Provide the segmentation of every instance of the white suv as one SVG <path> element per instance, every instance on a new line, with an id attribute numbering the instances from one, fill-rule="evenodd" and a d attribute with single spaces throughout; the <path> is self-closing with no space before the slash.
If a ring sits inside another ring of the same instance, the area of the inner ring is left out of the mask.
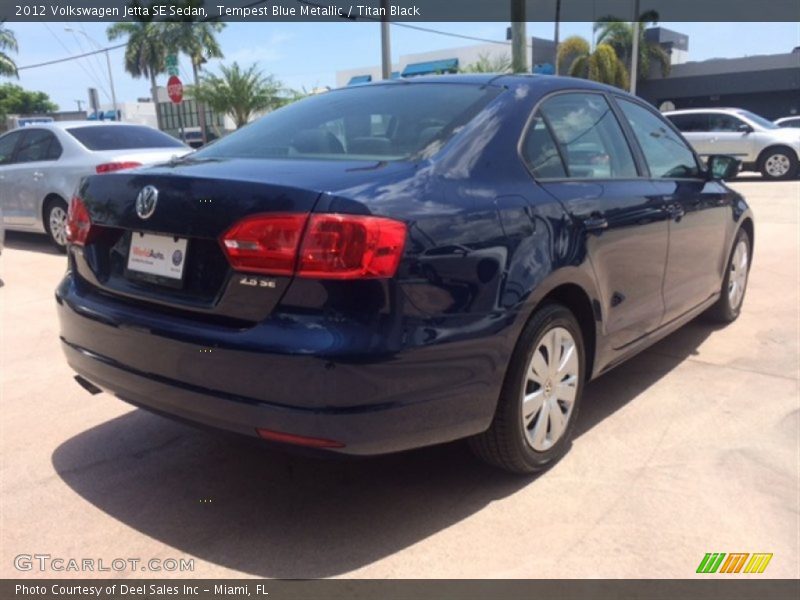
<path id="1" fill-rule="evenodd" d="M 663 113 L 683 134 L 701 157 L 705 158 L 714 154 L 732 155 L 742 161 L 743 170 L 758 170 L 767 179 L 788 179 L 797 176 L 800 152 L 800 129 L 781 128 L 761 116 L 742 109 L 728 108 L 714 108 L 671 111 Z"/>

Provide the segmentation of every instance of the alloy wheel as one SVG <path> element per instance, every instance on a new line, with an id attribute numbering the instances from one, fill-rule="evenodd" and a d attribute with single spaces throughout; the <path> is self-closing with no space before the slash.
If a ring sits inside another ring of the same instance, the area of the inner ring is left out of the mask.
<path id="1" fill-rule="evenodd" d="M 769 176 L 777 178 L 784 177 L 789 171 L 791 167 L 791 161 L 789 157 L 784 154 L 776 153 L 769 156 L 764 163 L 764 167 Z"/>
<path id="2" fill-rule="evenodd" d="M 65 246 L 67 242 L 67 233 L 66 229 L 67 213 L 61 206 L 54 206 L 49 213 L 49 229 L 51 236 L 56 243 L 61 246 Z"/>
<path id="3" fill-rule="evenodd" d="M 729 268 L 730 270 L 728 284 L 728 296 L 730 307 L 735 310 L 738 308 L 742 301 L 744 295 L 747 282 L 749 254 L 747 244 L 745 240 L 740 240 L 735 247 Z"/>
<path id="4" fill-rule="evenodd" d="M 576 397 L 580 372 L 578 350 L 574 339 L 568 330 L 562 327 L 555 327 L 546 331 L 537 343 L 527 369 L 521 405 L 524 430 L 527 441 L 534 450 L 541 452 L 549 450 L 563 435 L 571 418 Z"/>

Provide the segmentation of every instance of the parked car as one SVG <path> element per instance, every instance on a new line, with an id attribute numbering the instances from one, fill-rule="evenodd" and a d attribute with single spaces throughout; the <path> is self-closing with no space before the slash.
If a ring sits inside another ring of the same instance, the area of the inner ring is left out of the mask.
<path id="1" fill-rule="evenodd" d="M 721 182 L 739 168 L 735 158 L 713 155 L 707 171 L 675 128 L 648 104 L 616 88 L 574 78 L 474 75 L 429 77 L 346 88 L 293 103 L 183 159 L 163 166 L 85 178 L 69 209 L 69 270 L 56 292 L 63 350 L 80 383 L 93 393 L 102 390 L 157 413 L 290 445 L 361 456 L 392 452 L 468 437 L 478 456 L 508 470 L 525 473 L 548 467 L 569 448 L 585 384 L 706 311 L 722 322 L 734 321 L 742 308 L 753 245 L 753 218 L 744 198 Z"/>
<path id="2" fill-rule="evenodd" d="M 45 232 L 56 247 L 63 250 L 66 246 L 66 219 L 68 204 L 81 178 L 89 174 L 104 173 L 167 161 L 174 157 L 186 155 L 191 149 L 168 135 L 147 126 L 104 122 L 68 121 L 32 125 L 10 131 L 0 137 L 0 202 L 3 206 L 5 227 L 10 230 Z"/>
<path id="3" fill-rule="evenodd" d="M 0 204 L 0 256 L 4 247 L 5 235 L 5 229 L 3 223 L 3 214 L 2 207 Z"/>
<path id="4" fill-rule="evenodd" d="M 795 116 L 791 116 L 778 119 L 774 121 L 774 124 L 782 128 L 800 128 L 800 115 Z"/>
<path id="5" fill-rule="evenodd" d="M 701 157 L 707 157 L 714 154 L 724 154 L 734 156 L 742 161 L 744 170 L 759 170 L 766 179 L 788 179 L 798 175 L 798 156 L 800 156 L 800 131 L 782 128 L 762 117 L 746 110 L 731 108 L 719 109 L 699 109 L 672 111 L 664 113 L 679 129 Z"/>

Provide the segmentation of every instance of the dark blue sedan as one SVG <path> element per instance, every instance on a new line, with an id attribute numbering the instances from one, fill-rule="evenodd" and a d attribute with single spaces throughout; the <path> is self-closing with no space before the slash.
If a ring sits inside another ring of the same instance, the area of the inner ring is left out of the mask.
<path id="1" fill-rule="evenodd" d="M 721 182 L 739 169 L 735 159 L 714 155 L 705 167 L 673 126 L 648 104 L 617 89 L 567 77 L 486 75 L 424 78 L 337 90 L 289 105 L 185 158 L 162 166 L 88 177 L 79 188 L 69 210 L 69 270 L 56 292 L 64 353 L 88 391 L 105 390 L 137 406 L 166 415 L 280 443 L 358 455 L 389 453 L 468 437 L 480 457 L 511 471 L 527 473 L 547 467 L 567 451 L 585 384 L 702 313 L 732 322 L 742 309 L 754 239 L 753 217 L 744 199 Z"/>

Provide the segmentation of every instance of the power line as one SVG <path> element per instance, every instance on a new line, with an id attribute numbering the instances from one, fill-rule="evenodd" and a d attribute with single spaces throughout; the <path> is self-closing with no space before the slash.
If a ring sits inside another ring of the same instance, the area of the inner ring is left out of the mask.
<path id="1" fill-rule="evenodd" d="M 53 60 L 17 68 L 18 71 L 24 70 L 57 64 L 86 57 L 104 52 L 118 49 L 126 46 L 127 42 L 110 46 L 104 48 L 100 48 L 94 51 Z"/>

